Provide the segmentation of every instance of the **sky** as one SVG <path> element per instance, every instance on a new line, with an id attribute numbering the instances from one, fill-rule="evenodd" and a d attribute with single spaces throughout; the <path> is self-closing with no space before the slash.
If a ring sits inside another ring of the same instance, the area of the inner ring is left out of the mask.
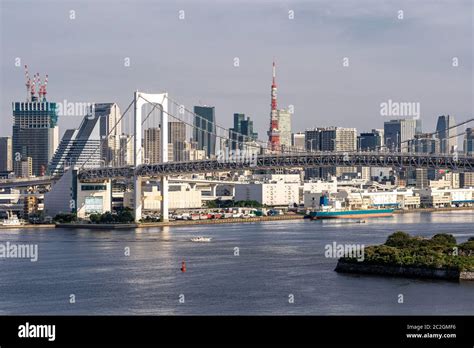
<path id="1" fill-rule="evenodd" d="M 215 105 L 217 124 L 231 128 L 233 113 L 244 113 L 252 118 L 260 139 L 265 139 L 269 121 L 272 60 L 277 64 L 278 103 L 280 108 L 294 107 L 292 131 L 303 131 L 307 128 L 330 126 L 355 127 L 361 132 L 382 127 L 388 116 L 381 115 L 380 104 L 389 101 L 419 103 L 424 131 L 434 131 L 437 116 L 450 113 L 458 122 L 473 117 L 473 30 L 473 0 L 351 0 L 279 1 L 204 0 L 182 1 L 120 0 L 69 1 L 65 0 L 0 0 L 0 125 L 0 136 L 11 135 L 12 114 L 11 103 L 27 98 L 23 64 L 30 66 L 30 75 L 36 72 L 49 75 L 48 96 L 49 101 L 94 102 L 117 102 L 123 111 L 131 101 L 135 90 L 152 93 L 166 92 L 189 109 L 194 105 Z M 81 117 L 63 117 L 59 121 L 60 133 L 79 124 Z M 348 58 L 349 66 L 343 66 L 344 58 Z M 453 58 L 457 58 L 458 66 L 453 66 Z M 235 58 L 239 58 L 239 66 L 235 66 Z M 22 66 L 16 66 L 19 57 Z"/>

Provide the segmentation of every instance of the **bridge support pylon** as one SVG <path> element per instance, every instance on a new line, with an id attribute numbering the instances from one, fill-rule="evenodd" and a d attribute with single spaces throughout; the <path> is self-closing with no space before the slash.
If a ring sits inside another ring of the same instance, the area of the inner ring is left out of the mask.
<path id="1" fill-rule="evenodd" d="M 137 91 L 134 94 L 134 167 L 136 168 L 142 165 L 142 107 L 146 104 L 157 104 L 161 106 L 161 158 L 161 162 L 168 162 L 168 93 L 150 94 Z M 142 217 L 142 200 L 141 177 L 135 175 L 134 180 L 135 185 L 134 204 L 135 222 L 139 222 Z M 161 191 L 162 195 L 161 208 L 161 221 L 168 221 L 168 177 L 164 175 L 161 179 Z"/>

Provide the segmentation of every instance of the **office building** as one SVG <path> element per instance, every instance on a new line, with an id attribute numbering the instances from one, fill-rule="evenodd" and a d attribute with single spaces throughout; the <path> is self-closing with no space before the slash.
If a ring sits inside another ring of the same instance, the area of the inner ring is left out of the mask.
<path id="1" fill-rule="evenodd" d="M 12 138 L 10 137 L 0 137 L 0 172 L 10 172 L 13 170 L 12 153 Z"/>
<path id="2" fill-rule="evenodd" d="M 195 114 L 194 121 L 194 130 L 193 139 L 197 144 L 197 150 L 204 150 L 208 158 L 215 156 L 216 141 L 215 108 L 208 106 L 194 106 L 194 113 Z"/>
<path id="3" fill-rule="evenodd" d="M 304 151 L 306 150 L 305 137 L 305 133 L 303 132 L 300 132 L 296 133 L 292 133 L 292 138 L 291 145 L 294 151 Z"/>
<path id="4" fill-rule="evenodd" d="M 242 150 L 248 150 L 248 147 L 252 145 L 258 138 L 258 133 L 254 132 L 253 125 L 253 121 L 249 117 L 245 118 L 245 114 L 234 113 L 234 121 L 233 128 L 229 128 L 229 137 L 230 149 L 235 150 L 237 149 Z"/>
<path id="5" fill-rule="evenodd" d="M 28 178 L 33 176 L 33 161 L 31 157 L 23 157 L 17 161 L 14 161 L 14 166 L 15 176 L 18 178 Z"/>
<path id="6" fill-rule="evenodd" d="M 144 156 L 144 163 L 152 164 L 161 162 L 161 129 L 158 127 L 152 127 L 144 130 L 143 146 Z"/>
<path id="7" fill-rule="evenodd" d="M 168 123 L 168 137 L 169 137 L 168 141 L 172 146 L 172 156 L 169 156 L 168 161 L 184 161 L 185 157 L 185 143 L 187 139 L 186 134 L 186 123 L 172 121 Z"/>
<path id="8" fill-rule="evenodd" d="M 439 139 L 432 134 L 429 133 L 421 134 L 415 134 L 414 139 L 408 141 L 409 151 L 413 153 L 423 153 L 432 154 L 439 153 L 440 149 Z"/>
<path id="9" fill-rule="evenodd" d="M 384 131 L 380 129 L 372 129 L 372 131 L 367 133 L 361 133 L 358 137 L 358 149 L 361 151 L 379 151 L 382 149 L 384 142 Z"/>
<path id="10" fill-rule="evenodd" d="M 55 176 L 63 174 L 67 168 L 75 166 L 86 168 L 92 168 L 102 166 L 105 161 L 101 158 L 100 147 L 101 142 L 100 129 L 100 116 L 92 117 L 89 115 L 84 117 L 78 129 L 70 129 L 66 130 L 56 151 L 48 167 L 48 173 Z"/>
<path id="11" fill-rule="evenodd" d="M 416 120 L 412 119 L 400 119 L 396 120 L 392 120 L 384 122 L 384 137 L 385 147 L 391 152 L 408 152 L 409 148 L 408 145 L 408 141 L 414 138 L 416 131 Z"/>
<path id="12" fill-rule="evenodd" d="M 96 103 L 92 105 L 89 113 L 91 117 L 98 117 L 100 121 L 99 131 L 100 129 L 100 138 L 102 139 L 101 158 L 106 166 L 118 166 L 120 159 L 120 137 L 122 133 L 122 129 L 120 120 L 121 114 L 119 106 L 115 103 Z"/>
<path id="13" fill-rule="evenodd" d="M 59 133 L 57 123 L 58 116 L 56 109 L 56 103 L 47 101 L 44 99 L 40 100 L 35 97 L 34 101 L 20 102 L 12 103 L 13 115 L 12 148 L 13 153 L 12 155 L 15 161 L 30 157 L 32 164 L 32 174 L 36 176 L 41 176 L 45 174 L 49 162 L 53 156 L 59 141 Z M 21 173 L 15 172 L 16 176 Z"/>
<path id="14" fill-rule="evenodd" d="M 443 115 L 438 117 L 437 125 L 436 128 L 437 136 L 440 142 L 440 152 L 446 154 L 453 153 L 456 151 L 457 141 L 457 130 L 455 126 L 455 121 L 453 116 L 448 115 L 446 116 Z"/>
<path id="15" fill-rule="evenodd" d="M 463 148 L 465 155 L 470 156 L 474 156 L 474 129 L 472 128 L 467 128 L 464 136 L 463 147 Z"/>
<path id="16" fill-rule="evenodd" d="M 283 151 L 290 148 L 291 146 L 291 120 L 292 114 L 287 110 L 281 109 L 279 110 L 278 111 L 278 128 L 280 136 L 280 145 Z"/>

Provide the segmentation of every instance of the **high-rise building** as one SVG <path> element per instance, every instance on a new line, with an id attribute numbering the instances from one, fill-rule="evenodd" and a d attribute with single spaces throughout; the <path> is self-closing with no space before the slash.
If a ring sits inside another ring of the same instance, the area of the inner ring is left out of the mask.
<path id="1" fill-rule="evenodd" d="M 100 136 L 102 140 L 101 157 L 104 161 L 105 165 L 118 166 L 120 151 L 120 137 L 122 133 L 121 122 L 120 123 L 121 114 L 119 106 L 115 103 L 96 103 L 91 106 L 90 117 L 99 117 L 100 123 Z"/>
<path id="2" fill-rule="evenodd" d="M 25 66 L 27 97 L 25 102 L 12 102 L 13 119 L 12 142 L 13 160 L 20 163 L 24 158 L 28 164 L 31 160 L 31 174 L 37 176 L 41 176 L 45 174 L 49 162 L 55 151 L 59 141 L 59 135 L 57 123 L 58 116 L 57 112 L 56 103 L 46 101 L 46 96 L 47 76 L 42 84 L 39 74 L 35 74 L 33 80 L 30 79 L 27 66 Z M 16 175 L 22 174 L 16 171 L 16 169 L 20 170 L 21 165 L 17 165 L 14 169 Z"/>
<path id="3" fill-rule="evenodd" d="M 357 149 L 357 130 L 354 128 L 330 127 L 320 128 L 307 129 L 305 133 L 305 142 L 307 151 L 323 151 L 352 152 Z M 320 177 L 325 179 L 330 176 L 341 176 L 344 174 L 357 175 L 357 167 L 327 167 L 323 168 L 309 168 L 305 170 L 306 179 Z"/>
<path id="4" fill-rule="evenodd" d="M 13 170 L 12 157 L 12 138 L 10 137 L 0 137 L 0 172 L 10 172 Z"/>
<path id="5" fill-rule="evenodd" d="M 330 127 L 322 128 L 321 132 L 320 151 L 355 151 L 357 148 L 357 130 L 354 128 Z"/>
<path id="6" fill-rule="evenodd" d="M 408 141 L 414 138 L 416 131 L 416 119 L 398 119 L 384 122 L 384 139 L 385 145 L 388 150 L 392 152 L 408 152 L 409 148 L 408 145 Z"/>
<path id="7" fill-rule="evenodd" d="M 48 167 L 48 173 L 51 175 L 62 175 L 67 167 L 78 166 L 86 168 L 92 168 L 101 166 L 104 161 L 101 157 L 100 148 L 101 141 L 100 130 L 100 117 L 87 115 L 83 119 L 78 129 L 70 129 L 66 130 L 56 151 Z"/>
<path id="8" fill-rule="evenodd" d="M 280 135 L 280 147 L 281 147 L 283 151 L 290 148 L 291 146 L 291 118 L 292 114 L 287 110 L 282 109 L 278 110 L 278 124 Z"/>
<path id="9" fill-rule="evenodd" d="M 358 149 L 361 151 L 380 151 L 383 145 L 384 141 L 384 131 L 380 129 L 372 129 L 372 132 L 362 133 L 358 136 Z"/>
<path id="10" fill-rule="evenodd" d="M 305 132 L 305 147 L 307 151 L 320 151 L 321 145 L 321 136 L 322 128 L 314 128 L 312 129 L 307 129 Z"/>
<path id="11" fill-rule="evenodd" d="M 186 124 L 182 122 L 168 122 L 168 133 L 169 141 L 172 145 L 172 156 L 169 156 L 168 161 L 184 161 L 185 156 L 184 155 L 185 147 L 185 143 L 187 139 L 186 134 Z"/>
<path id="12" fill-rule="evenodd" d="M 49 161 L 53 156 L 59 141 L 59 133 L 57 123 L 58 116 L 56 109 L 56 103 L 46 101 L 45 99 L 39 100 L 35 97 L 35 101 L 19 102 L 12 103 L 13 115 L 13 124 L 12 141 L 13 157 L 15 161 L 21 161 L 22 158 L 30 157 L 32 162 L 32 174 L 36 176 L 40 176 L 45 174 Z M 14 172 L 18 175 L 20 173 Z"/>
<path id="13" fill-rule="evenodd" d="M 304 151 L 306 148 L 305 137 L 305 133 L 303 132 L 299 132 L 297 133 L 292 133 L 292 140 L 291 144 L 292 148 L 296 151 Z"/>
<path id="14" fill-rule="evenodd" d="M 144 155 L 144 162 L 152 164 L 161 162 L 161 129 L 156 127 L 152 127 L 144 130 L 144 136 L 143 141 Z"/>
<path id="15" fill-rule="evenodd" d="M 453 153 L 456 151 L 457 141 L 457 130 L 455 126 L 455 121 L 453 116 L 447 115 L 447 116 L 443 115 L 438 117 L 438 119 L 436 128 L 437 136 L 440 142 L 440 152 L 446 154 Z"/>
<path id="16" fill-rule="evenodd" d="M 467 128 L 465 134 L 463 143 L 464 143 L 463 147 L 465 155 L 470 156 L 474 156 L 474 129 L 472 128 Z"/>
<path id="17" fill-rule="evenodd" d="M 253 125 L 253 121 L 248 116 L 246 119 L 245 114 L 234 113 L 234 121 L 233 128 L 229 128 L 229 133 L 230 149 L 235 150 L 237 149 L 242 150 L 248 150 L 249 145 L 256 141 L 258 138 L 258 133 L 254 132 Z"/>
<path id="18" fill-rule="evenodd" d="M 27 178 L 33 176 L 33 161 L 31 157 L 23 157 L 17 161 L 14 161 L 14 166 L 15 176 L 19 178 Z"/>
<path id="19" fill-rule="evenodd" d="M 409 152 L 418 153 L 426 153 L 430 154 L 439 153 L 439 139 L 428 132 L 423 134 L 416 134 L 413 139 L 408 141 Z"/>
<path id="20" fill-rule="evenodd" d="M 123 134 L 119 136 L 119 148 L 120 150 L 119 153 L 117 166 L 130 166 L 134 164 L 134 143 L 133 138 L 131 135 Z"/>
<path id="21" fill-rule="evenodd" d="M 197 148 L 200 150 L 204 150 L 208 158 L 215 156 L 216 140 L 215 111 L 215 107 L 205 106 L 194 106 L 194 114 L 196 114 L 194 120 L 194 131 L 193 140 L 197 142 Z"/>

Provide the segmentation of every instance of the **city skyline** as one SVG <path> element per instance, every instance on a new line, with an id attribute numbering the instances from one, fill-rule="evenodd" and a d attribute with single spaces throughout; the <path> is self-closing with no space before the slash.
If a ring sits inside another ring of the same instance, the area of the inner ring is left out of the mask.
<path id="1" fill-rule="evenodd" d="M 83 2 L 54 6 L 54 11 L 44 14 L 54 28 L 54 23 L 67 24 L 66 34 L 77 37 L 72 42 L 47 26 L 44 35 L 32 37 L 20 28 L 9 36 L 9 20 L 18 9 L 13 2 L 3 1 L 2 5 L 2 49 L 1 102 L 2 120 L 10 123 L 0 131 L 0 136 L 8 136 L 11 128 L 11 102 L 25 99 L 23 64 L 28 64 L 33 70 L 50 75 L 48 100 L 59 102 L 65 100 L 80 102 L 116 102 L 124 109 L 136 88 L 154 91 L 168 90 L 172 96 L 189 106 L 206 104 L 215 106 L 217 123 L 231 128 L 233 114 L 237 112 L 251 115 L 257 131 L 262 134 L 268 129 L 270 64 L 274 57 L 278 65 L 279 109 L 294 105 L 293 132 L 315 126 L 330 126 L 357 127 L 359 132 L 381 127 L 389 118 L 380 115 L 380 104 L 389 100 L 420 103 L 424 131 L 434 130 L 437 116 L 450 113 L 460 122 L 472 114 L 472 84 L 472 53 L 467 42 L 472 38 L 469 11 L 473 6 L 467 1 L 459 1 L 451 6 L 430 7 L 433 16 L 421 16 L 421 7 L 401 0 L 398 6 L 384 2 L 368 10 L 358 10 L 350 4 L 334 6 L 324 1 L 314 4 L 302 1 L 290 2 L 287 7 L 262 1 L 252 5 L 255 12 L 232 2 L 233 14 L 226 10 L 232 5 L 203 1 L 203 8 L 186 1 L 174 6 L 140 1 L 152 9 L 159 8 L 160 24 L 140 23 L 137 30 L 174 28 L 178 32 L 173 43 L 168 42 L 165 36 L 159 38 L 160 45 L 172 44 L 177 54 L 164 57 L 156 53 L 143 54 L 146 39 L 135 33 L 132 40 L 125 40 L 124 29 L 97 32 L 93 23 L 106 23 L 112 18 L 121 18 L 127 23 L 133 19 L 119 15 L 129 7 L 129 3 L 107 8 L 107 1 L 93 4 L 96 12 L 89 11 Z M 222 25 L 225 20 L 246 13 L 246 27 L 225 28 L 223 34 L 233 34 L 219 50 L 206 39 L 193 40 L 190 34 L 193 30 L 197 36 L 213 38 L 216 45 L 223 43 L 222 35 L 212 35 L 212 26 L 202 26 L 207 16 L 221 16 L 217 24 Z M 47 12 L 50 7 L 47 1 L 44 7 L 24 12 L 25 20 L 34 25 L 38 11 Z M 81 116 L 74 119 L 59 118 L 61 136 L 71 123 L 80 124 Z M 254 49 L 259 38 L 271 39 L 264 49 Z M 262 28 L 263 19 L 273 20 L 277 28 Z M 448 35 L 455 37 L 438 48 L 437 40 Z M 48 56 L 49 49 L 41 51 L 37 47 L 54 48 L 54 58 Z M 247 40 L 248 30 L 255 30 L 255 39 Z M 397 19 L 398 8 L 403 8 L 404 20 Z M 208 50 L 208 55 L 193 49 L 193 45 Z M 114 43 L 120 38 L 123 47 L 123 54 Z M 138 14 L 148 15 L 144 6 L 137 9 Z M 452 57 L 458 57 L 459 66 L 452 67 Z M 21 67 L 14 66 L 16 56 L 21 58 Z M 343 67 L 343 57 L 349 58 L 349 66 Z M 393 51 L 394 39 L 401 52 Z M 163 75 L 159 84 L 152 78 Z M 70 10 L 75 11 L 75 19 L 70 19 Z M 184 11 L 184 19 L 179 20 L 180 10 Z M 289 19 L 289 11 L 294 11 L 294 19 Z M 235 58 L 239 58 L 239 66 L 235 67 Z M 441 17 L 448 10 L 451 16 Z M 130 66 L 123 66 L 128 57 Z M 91 48 L 99 44 L 99 51 Z M 325 27 L 321 32 L 315 29 Z"/>

